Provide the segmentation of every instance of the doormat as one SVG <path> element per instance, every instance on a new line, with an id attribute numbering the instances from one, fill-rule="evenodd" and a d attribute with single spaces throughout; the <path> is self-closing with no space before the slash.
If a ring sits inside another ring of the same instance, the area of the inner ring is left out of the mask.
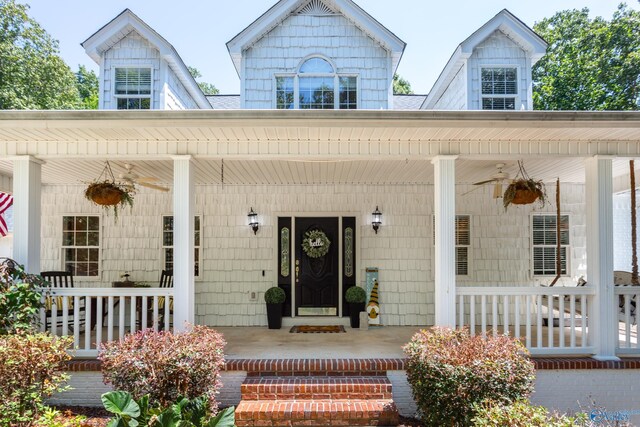
<path id="1" fill-rule="evenodd" d="M 294 326 L 290 329 L 290 333 L 347 333 L 342 325 L 329 325 L 325 326 L 305 325 L 297 325 L 299 326 Z"/>

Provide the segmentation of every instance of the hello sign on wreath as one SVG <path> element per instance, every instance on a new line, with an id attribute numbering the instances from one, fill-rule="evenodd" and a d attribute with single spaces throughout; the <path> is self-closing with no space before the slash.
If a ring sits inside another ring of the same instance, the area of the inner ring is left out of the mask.
<path id="1" fill-rule="evenodd" d="M 318 229 L 314 229 L 306 232 L 303 239 L 302 244 L 302 248 L 306 255 L 312 258 L 319 258 L 327 254 L 331 243 L 330 241 L 324 232 Z"/>

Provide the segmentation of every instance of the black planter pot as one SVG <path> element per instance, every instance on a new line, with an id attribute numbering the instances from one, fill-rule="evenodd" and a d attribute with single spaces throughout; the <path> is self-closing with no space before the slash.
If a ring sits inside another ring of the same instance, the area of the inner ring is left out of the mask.
<path id="1" fill-rule="evenodd" d="M 280 329 L 282 325 L 282 303 L 275 303 L 271 304 L 267 303 L 268 329 Z"/>
<path id="2" fill-rule="evenodd" d="M 352 328 L 360 328 L 360 312 L 364 311 L 365 307 L 365 303 L 363 302 L 361 303 L 349 303 L 350 307 L 349 311 L 350 313 L 350 324 Z"/>

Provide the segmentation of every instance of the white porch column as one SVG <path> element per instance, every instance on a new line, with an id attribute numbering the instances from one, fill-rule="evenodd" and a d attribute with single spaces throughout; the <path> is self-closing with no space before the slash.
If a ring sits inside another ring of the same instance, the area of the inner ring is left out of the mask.
<path id="1" fill-rule="evenodd" d="M 41 270 L 40 260 L 41 240 L 41 162 L 30 156 L 20 156 L 13 159 L 13 192 L 14 200 L 13 204 L 14 214 L 14 240 L 13 257 L 18 263 L 23 264 L 27 272 L 39 274 Z"/>
<path id="2" fill-rule="evenodd" d="M 456 156 L 437 156 L 432 161 L 434 168 L 434 204 L 435 228 L 435 326 L 455 328 L 455 300 L 456 286 L 455 263 L 455 164 Z"/>
<path id="3" fill-rule="evenodd" d="M 174 262 L 173 266 L 174 282 L 174 329 L 179 332 L 186 329 L 185 321 L 194 324 L 195 318 L 194 261 L 194 173 L 191 156 L 174 156 L 174 165 L 173 208 L 174 223 L 173 240 Z"/>
<path id="4" fill-rule="evenodd" d="M 588 319 L 590 342 L 596 349 L 596 358 L 603 360 L 616 360 L 615 353 L 617 329 L 615 325 L 617 314 L 615 308 L 613 280 L 613 229 L 612 158 L 596 156 L 585 161 L 585 181 L 586 213 L 587 277 L 588 283 L 596 288 L 596 294 L 591 300 L 591 307 Z"/>

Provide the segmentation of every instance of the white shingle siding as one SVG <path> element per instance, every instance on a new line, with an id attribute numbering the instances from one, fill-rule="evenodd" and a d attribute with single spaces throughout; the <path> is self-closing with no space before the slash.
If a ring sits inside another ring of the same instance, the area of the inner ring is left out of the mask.
<path id="1" fill-rule="evenodd" d="M 197 104 L 189 94 L 182 83 L 177 77 L 172 68 L 168 65 L 167 70 L 167 85 L 165 85 L 165 105 L 164 109 L 171 110 L 194 109 L 198 109 Z"/>
<path id="2" fill-rule="evenodd" d="M 113 80 L 115 67 L 148 67 L 152 69 L 152 101 L 151 105 L 152 109 L 159 109 L 161 108 L 159 99 L 163 84 L 160 79 L 160 55 L 158 50 L 136 32 L 132 31 L 125 37 L 104 53 L 104 67 L 101 71 L 101 78 L 103 79 L 101 99 L 101 109 L 116 109 L 115 100 L 113 96 L 114 84 Z"/>
<path id="3" fill-rule="evenodd" d="M 217 326 L 266 325 L 266 308 L 261 294 L 275 282 L 275 224 L 279 213 L 307 215 L 326 212 L 357 216 L 358 223 L 359 283 L 364 281 L 364 267 L 380 268 L 380 294 L 383 322 L 388 325 L 431 325 L 434 320 L 433 233 L 432 226 L 433 187 L 429 185 L 265 185 L 225 186 L 196 186 L 196 213 L 202 216 L 202 252 L 201 277 L 196 280 L 196 323 Z M 552 278 L 531 278 L 530 273 L 530 214 L 534 212 L 555 212 L 550 204 L 542 210 L 535 205 L 512 207 L 505 213 L 500 199 L 493 200 L 487 190 L 461 196 L 472 187 L 460 184 L 456 202 L 458 213 L 471 215 L 472 225 L 471 272 L 468 278 L 459 278 L 459 286 L 530 286 L 536 283 L 548 283 Z M 101 264 L 102 277 L 97 280 L 76 280 L 77 286 L 107 286 L 125 271 L 131 271 L 132 280 L 158 282 L 161 268 L 161 215 L 172 213 L 172 194 L 143 189 L 136 196 L 134 208 L 122 211 L 116 224 L 112 215 L 102 217 Z M 42 200 L 42 270 L 61 268 L 61 217 L 66 214 L 101 214 L 102 210 L 86 200 L 83 195 L 84 185 L 44 186 Z M 584 186 L 575 184 L 562 184 L 562 212 L 570 215 L 571 227 L 570 276 L 561 278 L 563 283 L 572 284 L 572 277 L 584 274 L 585 241 Z M 247 225 L 246 212 L 251 205 L 261 216 L 261 229 L 255 237 Z M 381 231 L 376 235 L 369 224 L 370 213 L 378 204 L 385 217 Z M 249 291 L 259 291 L 258 301 L 249 301 Z M 548 191 L 551 201 L 555 197 L 553 187 L 549 186 Z"/>
<path id="4" fill-rule="evenodd" d="M 386 109 L 388 105 L 388 90 L 390 82 L 389 52 L 341 15 L 322 16 L 294 15 L 289 17 L 244 52 L 244 109 L 274 109 L 275 85 L 274 75 L 284 73 L 295 73 L 302 60 L 309 55 L 320 54 L 329 58 L 336 64 L 338 74 L 359 74 L 359 109 Z"/>
<path id="5" fill-rule="evenodd" d="M 516 110 L 520 110 L 522 106 L 526 110 L 532 110 L 531 91 L 531 73 L 530 60 L 526 52 L 501 31 L 496 31 L 476 47 L 467 62 L 468 97 L 467 104 L 470 110 L 481 110 L 481 67 L 517 67 L 518 91 Z"/>
<path id="6" fill-rule="evenodd" d="M 450 85 L 445 90 L 443 94 L 437 102 L 434 107 L 435 110 L 467 110 L 467 98 L 466 94 L 467 82 L 467 75 L 466 71 L 467 67 L 464 65 L 459 69 Z"/>

